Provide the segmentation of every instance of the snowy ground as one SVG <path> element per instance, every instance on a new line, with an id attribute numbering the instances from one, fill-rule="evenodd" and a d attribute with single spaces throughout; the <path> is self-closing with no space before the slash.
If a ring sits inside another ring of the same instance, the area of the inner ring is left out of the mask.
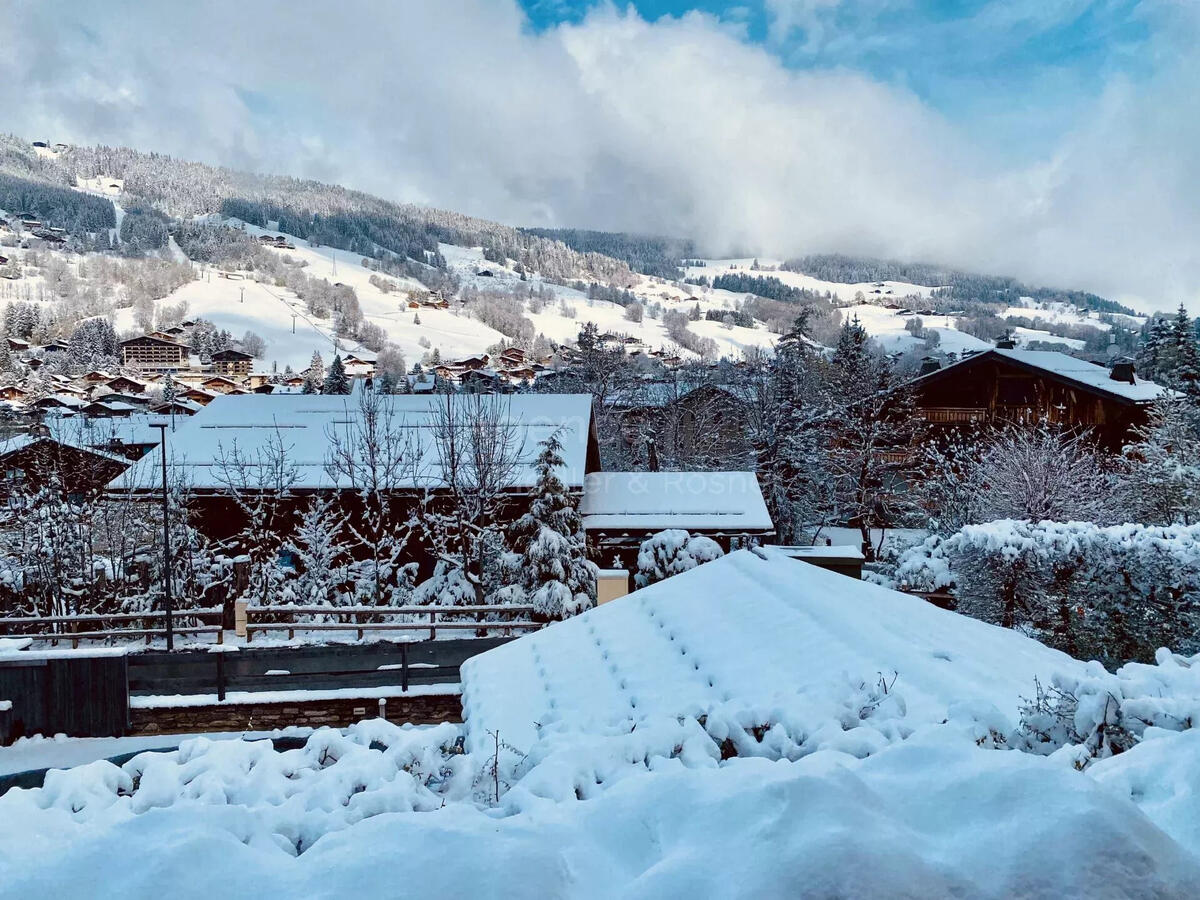
<path id="1" fill-rule="evenodd" d="M 871 304 L 859 304 L 842 309 L 843 321 L 849 321 L 856 317 L 868 334 L 878 342 L 887 353 L 900 352 L 922 347 L 925 341 L 915 337 L 906 330 L 906 324 L 914 316 L 900 315 L 898 311 Z M 966 351 L 991 349 L 992 344 L 958 331 L 955 327 L 955 316 L 919 316 L 924 328 L 937 332 L 939 336 L 937 351 L 960 354 Z"/>

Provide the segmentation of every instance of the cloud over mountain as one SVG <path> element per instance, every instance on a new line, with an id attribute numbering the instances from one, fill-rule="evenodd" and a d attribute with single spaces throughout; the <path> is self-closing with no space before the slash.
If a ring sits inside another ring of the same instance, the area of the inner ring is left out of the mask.
<path id="1" fill-rule="evenodd" d="M 741 248 L 766 254 L 835 251 L 930 259 L 1170 305 L 1182 297 L 1200 309 L 1200 98 L 1200 63 L 1192 45 L 1200 34 L 1200 15 L 1192 5 L 1156 0 L 1147 15 L 1155 30 L 1144 74 L 1111 77 L 1083 107 L 1062 113 L 1073 125 L 1036 153 L 994 146 L 961 121 L 936 110 L 911 90 L 852 68 L 787 66 L 770 46 L 750 42 L 741 27 L 697 12 L 648 22 L 634 12 L 600 6 L 578 22 L 535 31 L 512 0 L 320 4 L 309 1 L 148 5 L 128 0 L 83 5 L 62 0 L 16 1 L 0 20 L 0 44 L 18 50 L 0 57 L 0 127 L 30 138 L 125 144 L 228 165 L 336 181 L 394 198 L 423 202 L 521 224 L 571 225 L 694 236 L 715 252 Z M 798 3 L 793 27 L 824 19 L 826 3 Z M 1031 96 L 1030 127 L 1047 118 Z M 1030 145 L 1045 146 L 1045 135 L 1031 133 Z"/>

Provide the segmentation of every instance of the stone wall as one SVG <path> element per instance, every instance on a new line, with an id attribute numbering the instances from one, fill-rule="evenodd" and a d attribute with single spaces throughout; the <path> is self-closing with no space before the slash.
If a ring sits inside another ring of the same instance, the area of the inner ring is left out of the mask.
<path id="1" fill-rule="evenodd" d="M 318 727 L 324 725 L 344 727 L 366 718 L 376 718 L 379 714 L 378 698 L 363 699 L 329 699 L 300 702 L 215 704 L 205 706 L 142 708 L 131 708 L 129 734 L 133 735 L 233 731 L 261 731 L 292 726 Z M 385 718 L 395 723 L 431 724 L 462 721 L 461 697 L 455 694 L 388 697 Z"/>

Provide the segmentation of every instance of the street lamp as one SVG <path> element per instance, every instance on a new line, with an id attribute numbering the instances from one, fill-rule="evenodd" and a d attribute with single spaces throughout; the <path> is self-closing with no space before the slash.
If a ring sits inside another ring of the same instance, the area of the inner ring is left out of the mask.
<path id="1" fill-rule="evenodd" d="M 166 647 L 168 651 L 173 650 L 173 602 L 171 585 L 168 502 L 167 460 L 165 435 L 170 423 L 165 420 L 151 421 L 150 426 L 160 430 L 160 439 L 162 482 L 163 546 L 163 570 L 164 604 L 166 628 Z"/>

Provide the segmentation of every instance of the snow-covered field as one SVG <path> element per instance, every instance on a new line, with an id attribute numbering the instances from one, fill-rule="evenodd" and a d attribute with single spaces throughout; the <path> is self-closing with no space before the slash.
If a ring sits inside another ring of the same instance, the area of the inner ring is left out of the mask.
<path id="1" fill-rule="evenodd" d="M 871 304 L 860 304 L 841 309 L 844 320 L 850 320 L 856 317 L 870 336 L 876 340 L 886 352 L 901 352 L 923 346 L 924 341 L 915 337 L 906 330 L 905 326 L 914 316 L 900 315 L 898 311 Z M 919 316 L 924 327 L 939 334 L 937 349 L 942 352 L 960 354 L 966 351 L 990 349 L 992 344 L 959 331 L 955 327 L 955 316 Z"/>
<path id="2" fill-rule="evenodd" d="M 45 788 L 0 796 L 0 893 L 14 897 L 86 894 L 92 897 L 211 896 L 792 897 L 1192 897 L 1200 893 L 1200 794 L 1193 789 L 1200 760 L 1200 732 L 1183 729 L 1200 708 L 1200 660 L 1160 655 L 1159 663 L 1105 674 L 1019 635 L 778 556 L 741 551 L 479 657 L 464 668 L 467 724 L 414 729 L 371 719 L 342 732 L 320 729 L 299 749 L 276 752 L 268 742 L 189 740 L 176 751 L 138 755 L 121 767 L 99 761 L 48 776 Z M 1020 695 L 1032 695 L 1034 677 L 1073 689 L 1080 700 L 1075 726 L 1084 731 L 1109 717 L 1105 696 L 1117 698 L 1121 715 L 1146 721 L 1132 750 L 1092 763 L 1074 747 L 1025 753 L 1015 726 Z"/>

